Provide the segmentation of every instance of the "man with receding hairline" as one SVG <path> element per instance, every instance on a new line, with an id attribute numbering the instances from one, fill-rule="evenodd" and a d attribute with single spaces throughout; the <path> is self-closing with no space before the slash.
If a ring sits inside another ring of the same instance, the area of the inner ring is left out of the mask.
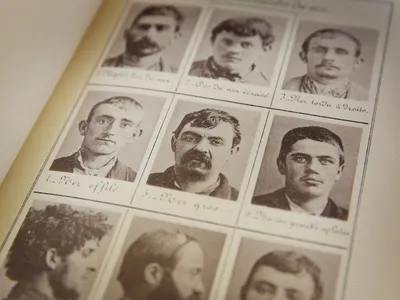
<path id="1" fill-rule="evenodd" d="M 148 177 L 147 184 L 165 188 L 232 200 L 236 200 L 238 195 L 238 191 L 230 185 L 226 176 L 221 173 L 222 169 L 228 162 L 239 150 L 239 146 L 241 139 L 241 135 L 239 121 L 233 116 L 224 111 L 215 109 L 208 108 L 190 113 L 186 115 L 173 133 L 171 140 L 171 148 L 174 153 L 175 160 L 175 164 L 161 173 L 153 173 Z"/>
<path id="2" fill-rule="evenodd" d="M 83 136 L 83 140 L 80 149 L 76 152 L 69 156 L 56 159 L 52 164 L 50 170 L 101 177 L 133 182 L 136 176 L 136 172 L 118 160 L 117 153 L 125 146 L 140 137 L 142 133 L 140 126 L 144 116 L 144 111 L 142 106 L 135 100 L 131 98 L 123 96 L 116 96 L 100 102 L 93 106 L 86 120 L 79 121 L 79 133 Z"/>
<path id="3" fill-rule="evenodd" d="M 323 300 L 323 284 L 321 280 L 321 270 L 313 261 L 306 256 L 294 251 L 273 251 L 264 255 L 257 260 L 251 269 L 246 281 L 241 289 L 240 300 Z"/>
<path id="4" fill-rule="evenodd" d="M 324 127 L 313 126 L 295 128 L 287 132 L 282 139 L 280 151 L 277 160 L 277 166 L 280 174 L 285 177 L 285 187 L 279 189 L 271 193 L 262 195 L 254 196 L 252 200 L 253 204 L 265 206 L 273 208 L 292 211 L 297 213 L 320 216 L 342 220 L 347 220 L 348 214 L 348 210 L 337 205 L 329 196 L 330 193 L 336 181 L 340 179 L 345 165 L 344 149 L 343 144 L 339 136 Z"/>
<path id="5" fill-rule="evenodd" d="M 114 67 L 137 68 L 154 71 L 176 73 L 178 67 L 169 63 L 163 56 L 163 52 L 177 39 L 181 36 L 181 26 L 184 20 L 184 16 L 174 5 L 164 5 L 158 4 L 149 6 L 144 9 L 136 16 L 131 25 L 125 32 L 125 51 L 121 54 L 115 57 L 107 58 L 103 63 L 102 67 Z"/>
<path id="6" fill-rule="evenodd" d="M 352 34 L 344 30 L 332 28 L 324 28 L 316 31 L 309 35 L 302 44 L 302 48 L 299 54 L 302 61 L 307 64 L 307 74 L 302 76 L 290 79 L 283 88 L 287 90 L 291 90 L 305 93 L 328 96 L 338 98 L 367 101 L 368 99 L 368 94 L 367 90 L 352 81 L 352 75 L 363 63 L 361 42 Z"/>

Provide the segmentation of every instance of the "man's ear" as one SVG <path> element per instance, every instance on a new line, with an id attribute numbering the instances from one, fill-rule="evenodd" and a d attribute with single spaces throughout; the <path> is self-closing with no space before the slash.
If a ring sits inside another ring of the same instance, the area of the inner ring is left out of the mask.
<path id="1" fill-rule="evenodd" d="M 176 149 L 176 142 L 177 140 L 174 134 L 171 139 L 171 148 L 174 153 Z"/>
<path id="2" fill-rule="evenodd" d="M 364 62 L 364 58 L 360 56 L 358 57 L 356 57 L 355 66 L 354 64 L 354 69 L 358 69 L 363 63 Z"/>
<path id="3" fill-rule="evenodd" d="M 88 125 L 87 121 L 83 120 L 81 121 L 80 121 L 78 126 L 80 135 L 83 136 L 85 136 L 87 132 L 88 126 Z"/>
<path id="4" fill-rule="evenodd" d="M 135 140 L 142 135 L 143 131 L 142 129 L 137 129 L 133 134 L 131 138 L 127 141 L 127 144 L 129 144 L 133 142 Z"/>
<path id="5" fill-rule="evenodd" d="M 60 264 L 61 260 L 61 259 L 57 254 L 57 250 L 53 248 L 50 248 L 46 253 L 45 259 L 47 267 L 51 270 L 54 270 Z"/>
<path id="6" fill-rule="evenodd" d="M 159 286 L 164 276 L 164 269 L 157 263 L 151 263 L 146 266 L 144 270 L 144 274 L 143 274 L 145 282 L 151 285 L 156 287 Z"/>
<path id="7" fill-rule="evenodd" d="M 281 175 L 285 175 L 286 173 L 286 166 L 285 162 L 284 162 L 279 158 L 277 158 L 277 165 L 279 172 Z"/>
<path id="8" fill-rule="evenodd" d="M 305 63 L 306 63 L 308 62 L 307 55 L 304 51 L 300 51 L 302 52 L 299 52 L 299 56 L 301 60 Z"/>
<path id="9" fill-rule="evenodd" d="M 339 166 L 336 177 L 334 178 L 337 180 L 339 180 L 341 178 L 343 171 L 345 165 L 343 164 L 340 166 Z"/>
<path id="10" fill-rule="evenodd" d="M 236 154 L 240 149 L 240 147 L 238 146 L 234 146 L 236 147 L 231 148 L 230 155 L 232 156 Z"/>

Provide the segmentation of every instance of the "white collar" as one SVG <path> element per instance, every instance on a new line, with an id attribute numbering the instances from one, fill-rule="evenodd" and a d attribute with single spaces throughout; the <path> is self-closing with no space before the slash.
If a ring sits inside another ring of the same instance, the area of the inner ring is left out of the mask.
<path id="1" fill-rule="evenodd" d="M 84 163 L 82 157 L 82 153 L 79 149 L 77 158 L 76 158 L 78 165 L 77 167 L 74 167 L 74 173 L 78 173 L 92 176 L 105 177 L 106 177 L 111 170 L 115 165 L 117 160 L 116 156 L 115 156 L 111 159 L 103 166 L 97 169 L 92 169 L 87 167 Z"/>

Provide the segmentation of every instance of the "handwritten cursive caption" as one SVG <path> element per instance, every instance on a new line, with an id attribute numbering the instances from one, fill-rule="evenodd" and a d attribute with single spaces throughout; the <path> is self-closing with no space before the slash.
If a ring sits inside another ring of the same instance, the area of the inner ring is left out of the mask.
<path id="1" fill-rule="evenodd" d="M 101 69 L 97 71 L 96 76 L 103 77 L 111 78 L 113 80 L 137 80 L 151 84 L 163 83 L 164 84 L 171 84 L 171 80 L 169 78 L 161 77 L 151 73 L 141 72 L 136 72 L 133 70 L 117 70 L 105 69 Z"/>
<path id="2" fill-rule="evenodd" d="M 259 221 L 268 223 L 273 224 L 284 227 L 285 229 L 294 230 L 298 229 L 303 230 L 314 232 L 322 232 L 325 236 L 346 237 L 346 238 L 350 237 L 350 232 L 347 230 L 337 225 L 325 225 L 321 224 L 317 221 L 301 222 L 302 221 L 289 220 L 270 214 L 262 210 L 255 210 L 246 211 L 245 218 L 255 221 Z"/>
<path id="3" fill-rule="evenodd" d="M 328 12 L 328 10 L 326 6 L 317 5 L 309 3 L 306 3 L 300 0 L 267 0 L 249 0 L 249 2 L 251 2 L 264 5 L 269 5 L 274 6 L 278 8 L 292 10 L 308 12 L 313 12 L 324 13 Z"/>
<path id="4" fill-rule="evenodd" d="M 56 185 L 61 187 L 65 187 L 69 189 L 84 190 L 89 190 L 93 194 L 113 194 L 117 192 L 119 188 L 118 184 L 113 182 L 107 181 L 109 180 L 99 178 L 96 182 L 89 182 L 91 183 L 80 181 L 80 180 L 67 175 L 63 175 L 59 176 L 50 174 L 44 180 L 47 184 Z"/>

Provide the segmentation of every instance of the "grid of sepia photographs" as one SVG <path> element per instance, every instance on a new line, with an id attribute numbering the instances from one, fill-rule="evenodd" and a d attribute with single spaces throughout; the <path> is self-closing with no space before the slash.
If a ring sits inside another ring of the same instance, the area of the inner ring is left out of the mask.
<path id="1" fill-rule="evenodd" d="M 391 5 L 386 3 L 299 1 L 204 1 L 178 0 L 163 2 L 152 1 L 128 1 L 119 21 L 46 162 L 0 253 L 0 299 L 15 299 L 192 300 L 256 300 L 260 299 L 337 300 L 344 298 L 346 277 L 375 111 Z"/>

